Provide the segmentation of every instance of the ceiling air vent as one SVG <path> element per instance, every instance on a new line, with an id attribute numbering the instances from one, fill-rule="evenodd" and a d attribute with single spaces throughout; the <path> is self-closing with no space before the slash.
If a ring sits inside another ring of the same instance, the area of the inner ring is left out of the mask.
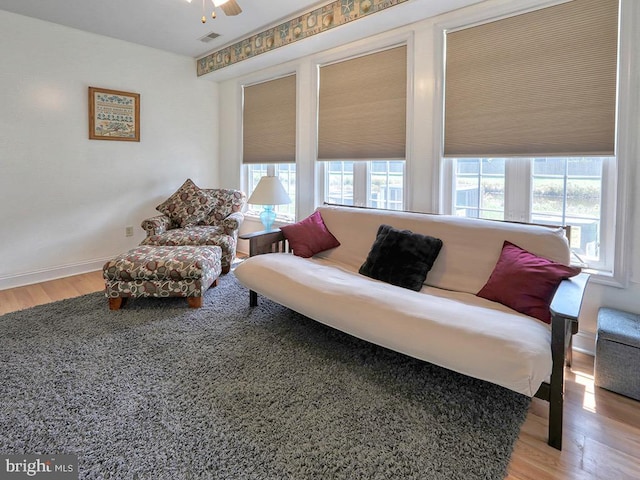
<path id="1" fill-rule="evenodd" d="M 209 42 L 219 37 L 221 35 L 214 32 L 212 32 L 200 38 L 200 41 L 205 42 Z"/>

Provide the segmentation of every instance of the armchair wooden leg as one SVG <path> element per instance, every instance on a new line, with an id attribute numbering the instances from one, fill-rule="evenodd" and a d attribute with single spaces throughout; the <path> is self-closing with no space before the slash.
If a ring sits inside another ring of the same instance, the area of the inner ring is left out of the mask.
<path id="1" fill-rule="evenodd" d="M 200 308 L 202 305 L 202 298 L 204 297 L 187 297 L 187 301 L 190 308 Z"/>
<path id="2" fill-rule="evenodd" d="M 231 269 L 231 265 L 225 265 L 227 266 L 222 266 L 222 270 L 221 273 L 223 274 L 227 274 L 229 273 Z"/>
<path id="3" fill-rule="evenodd" d="M 255 291 L 250 290 L 250 307 L 254 307 L 258 305 L 257 294 Z"/>
<path id="4" fill-rule="evenodd" d="M 123 304 L 123 298 L 121 297 L 117 297 L 115 298 L 110 298 L 108 299 L 109 307 L 110 310 L 119 310 Z"/>

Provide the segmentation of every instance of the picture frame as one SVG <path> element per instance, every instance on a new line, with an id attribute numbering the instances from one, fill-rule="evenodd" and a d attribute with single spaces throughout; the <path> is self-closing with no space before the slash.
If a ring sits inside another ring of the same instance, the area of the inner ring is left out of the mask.
<path id="1" fill-rule="evenodd" d="M 98 140 L 133 141 L 140 142 L 140 94 L 136 93 L 93 87 L 89 87 L 88 91 L 89 107 L 89 139 Z"/>

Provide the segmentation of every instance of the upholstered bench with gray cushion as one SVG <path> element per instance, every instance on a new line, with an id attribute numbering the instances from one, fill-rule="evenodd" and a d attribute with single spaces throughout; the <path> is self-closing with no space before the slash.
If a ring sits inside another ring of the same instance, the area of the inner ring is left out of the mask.
<path id="1" fill-rule="evenodd" d="M 595 385 L 635 399 L 640 400 L 640 315 L 609 308 L 600 308 L 598 316 L 598 326 L 596 340 Z"/>
<path id="2" fill-rule="evenodd" d="M 191 308 L 199 308 L 202 304 L 202 298 L 209 287 L 217 285 L 217 280 L 221 272 L 221 248 L 217 246 L 140 246 L 118 256 L 104 265 L 103 272 L 106 287 L 105 294 L 109 301 L 109 307 L 113 310 L 119 309 L 126 298 L 137 297 L 186 297 Z"/>

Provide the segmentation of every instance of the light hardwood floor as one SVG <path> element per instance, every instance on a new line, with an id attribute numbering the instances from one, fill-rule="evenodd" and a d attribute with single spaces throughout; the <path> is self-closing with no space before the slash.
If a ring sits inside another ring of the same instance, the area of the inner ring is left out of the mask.
<path id="1" fill-rule="evenodd" d="M 594 479 L 613 480 L 640 479 L 640 402 L 594 387 L 593 382 L 593 358 L 583 354 L 575 353 L 573 367 L 565 370 L 567 375 L 563 445 L 562 453 L 546 445 L 547 429 L 547 403 L 535 398 L 516 444 L 509 468 L 508 480 L 552 480 L 557 479 L 590 480 Z M 102 290 L 104 286 L 101 271 L 28 286 L 0 291 L 0 314 Z M 640 374 L 640 366 L 635 374 Z"/>

